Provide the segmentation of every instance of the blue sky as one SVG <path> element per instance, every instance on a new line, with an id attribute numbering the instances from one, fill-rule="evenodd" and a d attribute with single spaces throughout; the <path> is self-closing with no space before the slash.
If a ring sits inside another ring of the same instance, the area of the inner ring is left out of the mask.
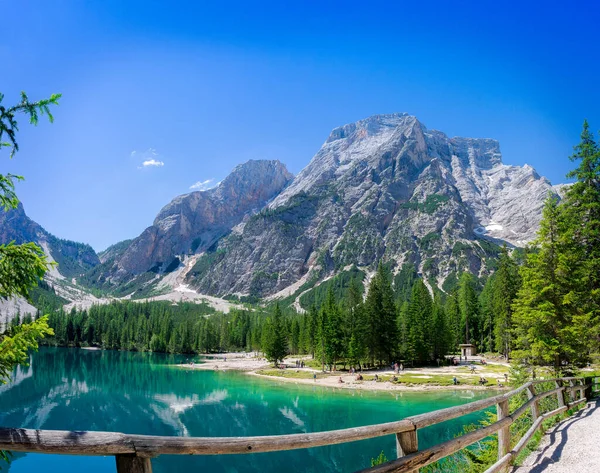
<path id="1" fill-rule="evenodd" d="M 597 34 L 600 12 L 597 2 L 490 2 L 486 1 L 372 2 L 197 2 L 37 0 L 1 1 L 0 57 L 2 61 L 0 89 L 11 100 L 23 89 L 34 99 L 58 92 L 64 95 L 53 125 L 21 126 L 21 150 L 11 162 L 3 150 L 0 171 L 26 175 L 17 189 L 29 216 L 60 237 L 90 243 L 97 250 L 140 233 L 171 198 L 187 191 L 196 183 L 217 183 L 236 165 L 249 159 L 280 159 L 295 174 L 307 164 L 333 128 L 377 113 L 406 112 L 416 115 L 428 128 L 440 129 L 451 136 L 488 137 L 500 140 L 505 164 L 532 164 L 539 172 L 558 184 L 572 165 L 567 158 L 578 139 L 583 119 L 588 118 L 594 131 L 600 129 L 600 41 Z"/>

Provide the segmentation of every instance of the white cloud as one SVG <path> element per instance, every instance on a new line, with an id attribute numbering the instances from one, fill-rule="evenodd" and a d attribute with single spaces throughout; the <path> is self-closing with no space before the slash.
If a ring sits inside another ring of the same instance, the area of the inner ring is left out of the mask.
<path id="1" fill-rule="evenodd" d="M 203 191 L 215 186 L 210 185 L 214 182 L 214 178 L 211 178 L 204 181 L 199 181 L 194 184 L 189 188 L 192 190 L 196 190 Z"/>
<path id="2" fill-rule="evenodd" d="M 157 160 L 153 159 L 151 159 L 143 162 L 142 165 L 144 167 L 154 166 L 155 167 L 160 167 L 164 166 L 164 162 L 162 161 Z"/>
<path id="3" fill-rule="evenodd" d="M 131 158 L 142 161 L 140 166 L 138 166 L 138 169 L 142 169 L 150 167 L 163 167 L 165 162 L 161 160 L 159 155 L 155 149 L 149 148 L 148 150 L 142 151 L 135 150 L 130 153 Z"/>

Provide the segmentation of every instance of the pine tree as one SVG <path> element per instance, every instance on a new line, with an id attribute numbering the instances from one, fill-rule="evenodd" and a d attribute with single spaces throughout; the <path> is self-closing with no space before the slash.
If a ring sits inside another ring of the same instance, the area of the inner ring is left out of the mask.
<path id="1" fill-rule="evenodd" d="M 272 316 L 268 321 L 268 323 L 265 329 L 265 335 L 263 343 L 263 350 L 267 359 L 271 362 L 276 364 L 284 359 L 288 351 L 286 334 L 281 311 L 279 304 L 276 303 Z"/>
<path id="2" fill-rule="evenodd" d="M 443 305 L 442 305 L 438 295 L 437 294 L 433 301 L 432 310 L 432 340 L 433 360 L 443 360 L 445 356 L 449 351 L 450 343 L 450 333 Z"/>
<path id="3" fill-rule="evenodd" d="M 407 343 L 406 356 L 409 361 L 421 365 L 430 363 L 433 355 L 433 342 L 432 331 L 433 327 L 432 314 L 432 299 L 428 289 L 421 278 L 413 286 L 410 300 L 408 305 L 406 318 L 407 332 Z"/>
<path id="4" fill-rule="evenodd" d="M 353 278 L 350 283 L 348 294 L 346 301 L 345 320 L 344 324 L 347 356 L 352 366 L 360 364 L 360 360 L 364 358 L 365 354 L 365 330 L 366 324 L 365 317 L 365 313 L 362 295 L 362 284 L 357 278 Z"/>
<path id="5" fill-rule="evenodd" d="M 514 303 L 514 317 L 517 350 L 513 353 L 516 358 L 526 363 L 553 365 L 557 372 L 561 370 L 564 362 L 575 361 L 579 356 L 579 336 L 574 332 L 572 309 L 565 303 L 566 297 L 570 290 L 570 276 L 564 255 L 564 246 L 561 240 L 563 222 L 558 201 L 555 197 L 549 197 L 545 205 L 536 243 L 539 247 L 538 251 L 532 252 L 528 255 L 524 266 L 520 270 L 522 284 Z"/>
<path id="6" fill-rule="evenodd" d="M 392 362 L 397 350 L 398 334 L 397 330 L 396 317 L 397 309 L 395 303 L 394 292 L 392 286 L 392 277 L 388 268 L 384 265 L 380 264 L 378 270 L 378 275 L 382 300 L 382 311 L 380 323 L 380 360 L 387 360 L 389 364 Z"/>
<path id="7" fill-rule="evenodd" d="M 319 312 L 313 303 L 310 308 L 308 316 L 308 339 L 309 341 L 308 352 L 310 352 L 312 359 L 315 359 L 315 354 L 317 346 L 318 330 L 320 317 L 319 316 Z"/>
<path id="8" fill-rule="evenodd" d="M 36 287 L 50 266 L 42 249 L 33 243 L 16 244 L 12 243 L 0 246 L 0 298 L 7 299 L 18 295 L 28 299 L 32 288 Z M 0 334 L 0 385 L 8 378 L 16 365 L 26 362 L 28 358 L 28 350 L 37 348 L 39 340 L 48 335 L 53 335 L 53 331 L 48 327 L 48 316 L 44 315 L 31 323 L 23 324 L 11 332 L 11 336 Z M 0 149 L 10 148 L 10 159 L 19 149 L 16 136 L 18 130 L 17 117 L 21 113 L 28 117 L 30 123 L 36 125 L 40 115 L 47 115 L 51 123 L 53 119 L 49 106 L 57 105 L 60 98 L 60 94 L 53 94 L 50 98 L 36 102 L 30 102 L 26 94 L 22 92 L 20 102 L 13 106 L 2 105 L 5 96 L 0 92 Z M 0 174 L 0 211 L 6 211 L 17 208 L 19 200 L 15 192 L 15 182 L 23 179 L 22 175 Z M 0 450 L 0 458 L 6 458 L 4 454 Z"/>
<path id="9" fill-rule="evenodd" d="M 326 298 L 322 308 L 323 316 L 323 329 L 322 336 L 324 336 L 323 342 L 325 362 L 335 370 L 335 365 L 344 352 L 343 333 L 341 323 L 342 319 L 340 309 L 337 305 L 332 287 L 329 287 Z"/>
<path id="10" fill-rule="evenodd" d="M 459 301 L 459 290 L 457 286 L 448 296 L 445 305 L 445 311 L 449 326 L 449 330 L 451 335 L 450 342 L 450 348 L 452 352 L 458 349 L 459 344 L 461 344 L 464 336 L 465 331 L 462 327 L 460 306 Z"/>
<path id="11" fill-rule="evenodd" d="M 365 304 L 365 343 L 368 355 L 373 364 L 376 360 L 380 362 L 384 360 L 391 361 L 396 348 L 397 340 L 396 310 L 393 291 L 391 283 L 391 277 L 386 267 L 380 263 L 377 271 L 370 284 Z"/>
<path id="12" fill-rule="evenodd" d="M 488 277 L 479 296 L 479 306 L 481 310 L 483 346 L 479 348 L 484 351 L 494 351 L 495 347 L 494 342 L 494 332 L 496 321 L 493 301 L 494 297 L 496 274 L 496 272 Z"/>
<path id="13" fill-rule="evenodd" d="M 501 353 L 508 359 L 512 346 L 513 310 L 512 306 L 518 290 L 520 286 L 520 280 L 517 266 L 511 258 L 506 247 L 507 246 L 503 246 L 499 258 L 498 269 L 494 278 L 494 282 L 492 300 L 492 307 L 494 315 L 494 331 L 495 347 L 497 351 Z"/>
<path id="14" fill-rule="evenodd" d="M 476 341 L 479 333 L 478 329 L 479 315 L 478 299 L 475 287 L 475 280 L 472 274 L 464 272 L 461 276 L 459 281 L 458 296 L 458 303 L 461 316 L 461 325 L 463 329 L 462 343 L 472 343 Z"/>
<path id="15" fill-rule="evenodd" d="M 580 142 L 574 149 L 574 153 L 569 159 L 579 163 L 577 167 L 566 176 L 577 180 L 568 190 L 562 205 L 565 222 L 564 242 L 566 246 L 564 256 L 570 259 L 569 263 L 573 285 L 569 298 L 576 312 L 574 321 L 580 332 L 589 342 L 587 352 L 596 352 L 600 347 L 600 149 L 589 129 L 588 122 L 584 121 Z"/>
<path id="16" fill-rule="evenodd" d="M 295 355 L 299 353 L 300 349 L 300 325 L 296 317 L 292 322 L 291 332 L 290 337 L 290 349 L 291 353 Z"/>

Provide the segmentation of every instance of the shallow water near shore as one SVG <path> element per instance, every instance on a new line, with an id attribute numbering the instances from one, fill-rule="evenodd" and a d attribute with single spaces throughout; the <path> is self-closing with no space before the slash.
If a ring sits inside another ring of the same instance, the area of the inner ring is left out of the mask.
<path id="1" fill-rule="evenodd" d="M 17 370 L 11 383 L 0 387 L 0 426 L 64 430 L 92 430 L 157 435 L 188 436 L 244 436 L 286 434 L 330 430 L 398 420 L 408 416 L 465 403 L 493 395 L 495 391 L 379 392 L 358 391 L 275 382 L 237 372 L 196 371 L 177 368 L 173 364 L 185 362 L 185 356 L 55 348 L 43 348 L 32 356 L 31 366 Z M 370 460 L 383 450 L 389 460 L 395 456 L 395 439 L 389 435 L 381 438 L 327 447 L 291 451 L 245 455 L 193 456 L 162 456 L 152 460 L 153 472 L 195 471 L 238 472 L 351 472 L 370 466 Z M 15 453 L 11 466 L 2 465 L 2 469 L 11 473 L 40 471 L 57 472 L 84 470 L 88 473 L 116 471 L 114 457 L 88 457 Z M 474 415 L 419 430 L 419 447 L 423 448 L 450 438 L 462 430 L 464 424 L 477 419 Z"/>

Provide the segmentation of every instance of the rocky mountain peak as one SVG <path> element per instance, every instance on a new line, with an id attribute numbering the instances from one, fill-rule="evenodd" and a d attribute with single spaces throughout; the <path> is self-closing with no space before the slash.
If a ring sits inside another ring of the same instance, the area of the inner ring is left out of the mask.
<path id="1" fill-rule="evenodd" d="M 269 205 L 269 209 L 251 218 L 233 237 L 220 240 L 218 257 L 210 257 L 211 265 L 200 261 L 188 279 L 191 284 L 210 294 L 238 293 L 259 296 L 276 293 L 314 272 L 324 275 L 355 264 L 369 272 L 379 260 L 389 261 L 397 268 L 407 262 L 412 263 L 433 284 L 442 284 L 449 274 L 466 270 L 476 273 L 490 272 L 485 262 L 492 242 L 506 242 L 520 247 L 533 239 L 541 217 L 541 207 L 552 185 L 529 167 L 503 165 L 498 141 L 491 139 L 449 137 L 440 131 L 428 130 L 416 117 L 403 113 L 374 116 L 334 129 L 311 161 Z"/>
<path id="2" fill-rule="evenodd" d="M 414 123 L 418 121 L 415 117 L 405 113 L 395 113 L 391 114 L 384 114 L 376 115 L 348 124 L 335 128 L 330 134 L 326 141 L 328 143 L 343 139 L 351 141 L 367 138 L 378 134 Z"/>
<path id="3" fill-rule="evenodd" d="M 106 268 L 109 281 L 120 282 L 126 280 L 148 271 L 163 272 L 177 266 L 181 256 L 202 252 L 209 248 L 220 238 L 227 234 L 246 217 L 262 209 L 271 199 L 282 191 L 293 176 L 282 163 L 276 160 L 251 160 L 237 166 L 219 185 L 209 190 L 193 192 L 176 197 L 159 212 L 152 225 L 136 238 L 118 255 L 105 263 L 111 267 Z"/>
<path id="4" fill-rule="evenodd" d="M 235 167 L 231 173 L 214 189 L 215 196 L 222 199 L 228 199 L 232 204 L 231 199 L 238 199 L 242 196 L 252 196 L 259 201 L 271 199 L 273 195 L 273 188 L 282 189 L 294 176 L 289 172 L 284 164 L 277 160 L 250 160 Z"/>
<path id="5" fill-rule="evenodd" d="M 17 244 L 32 242 L 36 243 L 43 249 L 49 260 L 57 263 L 58 267 L 52 269 L 51 274 L 57 277 L 75 277 L 99 264 L 98 256 L 89 245 L 61 239 L 51 234 L 40 225 L 32 220 L 27 215 L 21 202 L 16 208 L 8 211 L 0 210 L 0 244 L 6 244 L 13 241 Z"/>
<path id="6" fill-rule="evenodd" d="M 502 165 L 502 158 L 500 150 L 500 145 L 497 140 L 485 138 L 481 139 L 454 137 L 449 140 L 452 155 L 460 158 L 462 167 L 474 167 L 481 170 L 488 170 L 498 165 Z"/>

